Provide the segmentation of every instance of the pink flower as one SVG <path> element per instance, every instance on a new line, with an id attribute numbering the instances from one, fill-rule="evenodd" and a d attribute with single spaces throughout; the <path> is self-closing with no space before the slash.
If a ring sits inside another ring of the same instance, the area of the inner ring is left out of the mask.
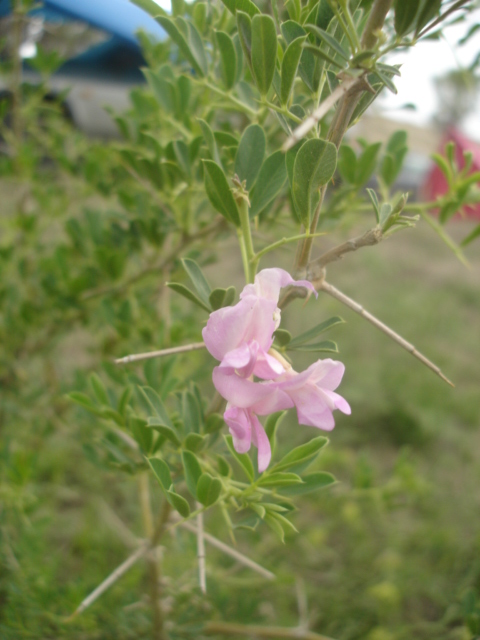
<path id="1" fill-rule="evenodd" d="M 352 411 L 345 399 L 334 391 L 340 383 L 345 369 L 342 363 L 329 359 L 319 360 L 302 373 L 298 373 L 291 369 L 287 370 L 273 381 L 255 382 L 242 378 L 234 373 L 225 373 L 219 366 L 213 370 L 213 381 L 217 391 L 229 402 L 224 417 L 232 435 L 236 450 L 243 453 L 249 450 L 252 440 L 258 449 L 258 464 L 259 472 L 263 472 L 269 464 L 271 455 L 269 442 L 256 415 L 267 415 L 278 411 L 296 407 L 299 423 L 325 430 L 332 430 L 334 426 L 333 410 L 338 409 L 348 415 Z"/>
<path id="2" fill-rule="evenodd" d="M 221 309 L 212 313 L 203 332 L 203 337 L 208 350 L 221 364 L 213 370 L 213 383 L 217 390 L 228 402 L 224 417 L 232 436 L 235 449 L 240 453 L 248 452 L 252 443 L 258 448 L 258 468 L 261 473 L 267 468 L 271 457 L 270 443 L 264 429 L 257 417 L 296 406 L 299 423 L 329 430 L 334 428 L 333 410 L 338 409 L 348 415 L 351 411 L 348 403 L 334 391 L 340 383 L 344 372 L 344 365 L 331 359 L 319 360 L 301 374 L 285 366 L 268 352 L 273 344 L 273 334 L 280 324 L 280 310 L 277 306 L 281 288 L 290 285 L 307 287 L 317 295 L 311 283 L 304 281 L 295 281 L 286 271 L 279 269 L 265 269 L 257 275 L 253 284 L 248 284 L 243 290 L 238 305 Z M 261 378 L 263 382 L 254 382 L 253 377 Z"/>
<path id="3" fill-rule="evenodd" d="M 238 375 L 248 378 L 253 374 L 263 379 L 273 379 L 285 370 L 283 366 L 268 354 L 273 342 L 273 334 L 280 324 L 280 310 L 277 305 L 281 288 L 290 285 L 307 287 L 317 295 L 312 284 L 307 281 L 295 281 L 285 270 L 273 268 L 261 271 L 256 275 L 254 284 L 247 284 L 240 295 L 240 300 L 235 306 L 222 308 L 212 313 L 202 333 L 207 348 L 212 355 L 221 362 L 221 367 L 229 371 L 237 371 Z"/>

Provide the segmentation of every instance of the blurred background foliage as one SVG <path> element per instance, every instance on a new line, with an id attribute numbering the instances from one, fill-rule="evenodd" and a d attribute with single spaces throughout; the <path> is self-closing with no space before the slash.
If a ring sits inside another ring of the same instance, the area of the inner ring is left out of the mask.
<path id="1" fill-rule="evenodd" d="M 119 519 L 138 537 L 142 537 L 142 516 L 133 475 L 146 464 L 133 458 L 119 433 L 127 386 L 149 385 L 173 408 L 174 419 L 181 421 L 183 406 L 174 392 L 187 387 L 211 396 L 211 359 L 198 352 L 119 368 L 111 362 L 117 356 L 198 341 L 207 315 L 199 316 L 191 303 L 163 286 L 166 280 L 186 281 L 180 257 L 198 260 L 213 287 L 242 286 L 240 257 L 222 218 L 215 216 L 204 194 L 200 158 L 216 158 L 227 172 L 233 167 L 240 131 L 249 121 L 244 112 L 226 113 L 187 75 L 170 72 L 168 43 L 153 44 L 143 39 L 151 84 L 133 90 L 129 114 L 115 116 L 122 138 L 110 141 L 88 139 L 66 120 L 61 96 L 50 100 L 48 77 L 58 60 L 39 54 L 35 63 L 44 79 L 14 95 L 13 127 L 10 97 L 4 99 L 0 169 L 2 204 L 0 251 L 0 425 L 0 634 L 2 638 L 132 639 L 150 637 L 151 619 L 144 565 L 140 562 L 82 615 L 68 619 L 82 600 L 128 555 L 131 542 Z M 480 262 L 471 245 L 465 248 L 470 267 L 468 271 L 423 222 L 417 230 L 398 234 L 375 249 L 362 251 L 335 266 L 334 283 L 427 353 L 457 384 L 452 390 L 361 319 L 324 295 L 304 308 L 298 300 L 284 314 L 284 324 L 294 335 L 329 316 L 341 314 L 348 323 L 334 330 L 347 371 L 341 392 L 352 404 L 352 417 L 339 416 L 329 445 L 309 470 L 334 473 L 339 483 L 302 499 L 293 520 L 300 534 L 287 531 L 284 547 L 265 525 L 254 530 L 234 529 L 238 548 L 276 574 L 276 581 L 268 582 L 209 546 L 207 556 L 208 596 L 203 596 L 198 588 L 195 535 L 178 528 L 163 539 L 163 605 L 171 638 L 201 637 L 203 619 L 291 626 L 303 625 L 340 640 L 466 639 L 480 635 L 480 576 L 477 490 L 479 475 L 478 331 Z M 404 135 L 396 136 L 387 146 L 361 144 L 341 150 L 335 190 L 327 202 L 323 230 L 335 229 L 340 242 L 374 225 L 374 215 L 363 188 L 379 172 L 376 188 L 388 199 L 402 163 Z M 273 207 L 264 209 L 256 240 L 266 244 L 295 230 L 286 187 Z M 278 429 L 277 459 L 316 434 L 288 415 Z M 206 515 L 206 529 L 228 541 L 228 527 L 218 511 Z M 188 12 L 201 30 L 204 4 L 175 4 L 177 13 Z M 289 268 L 295 251 L 287 246 L 264 263 Z M 453 241 L 460 242 L 474 227 L 454 220 L 449 227 Z M 278 123 L 269 119 L 271 154 L 285 137 Z M 76 405 L 66 396 L 74 390 L 86 394 L 95 407 Z M 152 503 L 158 510 L 162 494 L 152 475 Z M 240 93 L 247 106 L 254 104 L 246 83 Z M 7 78 L 15 74 L 11 58 L 3 61 Z M 223 28 L 235 28 L 227 15 Z M 297 356 L 299 367 L 311 361 Z M 442 223 L 454 216 L 450 207 Z"/>

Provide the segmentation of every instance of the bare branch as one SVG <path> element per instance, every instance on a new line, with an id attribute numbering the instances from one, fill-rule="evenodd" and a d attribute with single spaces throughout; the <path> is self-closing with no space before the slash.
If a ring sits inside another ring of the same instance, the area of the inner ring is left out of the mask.
<path id="1" fill-rule="evenodd" d="M 207 590 L 206 585 L 206 566 L 205 562 L 206 558 L 205 545 L 203 522 L 203 511 L 197 514 L 197 552 L 199 572 L 199 582 L 200 588 L 203 594 L 206 594 Z M 201 506 L 197 502 L 197 509 Z"/>
<path id="2" fill-rule="evenodd" d="M 391 338 L 425 365 L 451 386 L 455 386 L 441 371 L 438 367 L 417 350 L 414 346 L 403 338 L 398 334 L 367 311 L 359 304 L 328 283 L 323 279 L 319 284 L 315 284 L 316 288 L 327 293 L 334 298 L 338 300 L 370 322 L 376 327 Z"/>
<path id="3" fill-rule="evenodd" d="M 146 554 L 150 547 L 149 541 L 146 541 L 126 560 L 118 567 L 90 594 L 82 602 L 74 612 L 68 619 L 69 621 L 81 613 L 86 609 L 94 602 L 110 587 L 118 580 L 141 558 Z"/>
<path id="4" fill-rule="evenodd" d="M 126 364 L 147 359 L 167 356 L 180 353 L 188 352 L 205 348 L 205 342 L 200 342 L 187 345 L 179 346 L 156 351 L 142 353 L 129 355 L 115 360 L 115 364 Z"/>
<path id="5" fill-rule="evenodd" d="M 202 630 L 203 634 L 208 635 L 214 635 L 218 634 L 229 635 L 240 635 L 244 637 L 269 638 L 276 640 L 285 639 L 308 640 L 333 640 L 330 638 L 310 631 L 297 628 L 275 627 L 266 627 L 258 625 L 245 625 L 233 623 L 227 623 L 216 621 L 212 621 L 206 623 Z"/>
<path id="6" fill-rule="evenodd" d="M 307 266 L 307 276 L 309 280 L 313 281 L 317 279 L 316 274 L 324 268 L 329 263 L 342 259 L 345 254 L 355 251 L 360 248 L 367 246 L 372 246 L 378 244 L 383 238 L 382 230 L 379 228 L 374 228 L 359 236 L 349 240 L 326 252 L 316 259 L 310 262 Z"/>
<path id="7" fill-rule="evenodd" d="M 241 564 L 251 569 L 269 580 L 273 580 L 277 577 L 274 574 L 252 560 L 229 546 L 208 533 L 205 531 L 203 535 L 206 542 L 207 542 L 227 555 L 231 557 Z M 197 535 L 197 527 L 189 522 L 181 522 L 180 526 L 185 529 Z"/>
<path id="8" fill-rule="evenodd" d="M 355 87 L 359 87 L 365 83 L 363 77 L 359 78 L 350 77 L 346 79 L 326 98 L 312 114 L 305 119 L 302 124 L 297 127 L 283 145 L 282 150 L 285 152 L 291 148 L 307 134 L 349 90 Z"/>

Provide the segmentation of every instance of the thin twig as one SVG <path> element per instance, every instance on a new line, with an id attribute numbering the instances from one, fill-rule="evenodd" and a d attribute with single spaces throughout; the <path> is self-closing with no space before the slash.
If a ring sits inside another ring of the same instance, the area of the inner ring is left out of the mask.
<path id="1" fill-rule="evenodd" d="M 311 631 L 295 628 L 278 627 L 276 626 L 266 627 L 258 625 L 243 625 L 241 624 L 212 621 L 205 624 L 201 632 L 206 635 L 214 635 L 218 634 L 231 635 L 237 635 L 261 638 L 271 638 L 275 640 L 285 639 L 308 640 L 333 640 L 326 636 L 315 633 Z"/>
<path id="2" fill-rule="evenodd" d="M 199 512 L 197 516 L 197 551 L 199 574 L 199 582 L 200 588 L 203 594 L 206 594 L 207 590 L 206 585 L 206 559 L 205 544 L 203 522 L 203 512 Z M 198 509 L 201 505 L 197 503 L 197 507 Z"/>
<path id="3" fill-rule="evenodd" d="M 317 290 L 325 292 L 345 305 L 363 317 L 391 338 L 415 357 L 451 386 L 455 386 L 441 371 L 438 367 L 417 350 L 414 346 L 399 335 L 390 328 L 364 309 L 362 306 L 347 296 L 330 284 L 324 280 L 315 285 Z"/>
<path id="4" fill-rule="evenodd" d="M 149 352 L 129 355 L 115 360 L 115 364 L 126 364 L 147 359 L 172 355 L 202 349 L 207 345 L 203 342 L 180 346 Z"/>
<path id="5" fill-rule="evenodd" d="M 346 79 L 320 104 L 318 108 L 313 111 L 311 115 L 306 118 L 301 125 L 296 128 L 285 142 L 282 149 L 285 152 L 291 148 L 307 134 L 330 110 L 350 89 L 357 85 L 364 84 L 364 78 L 351 77 Z"/>
<path id="6" fill-rule="evenodd" d="M 376 245 L 382 240 L 383 234 L 381 228 L 374 228 L 359 236 L 351 239 L 331 249 L 323 254 L 318 258 L 310 262 L 307 267 L 307 277 L 312 281 L 316 279 L 316 273 L 330 263 L 342 259 L 345 254 L 355 251 L 363 247 Z"/>
<path id="7" fill-rule="evenodd" d="M 263 577 L 269 580 L 273 580 L 277 577 L 271 572 L 244 555 L 229 546 L 208 533 L 204 532 L 203 536 L 206 542 L 207 542 L 227 555 L 231 557 L 241 564 L 251 569 L 259 574 Z M 195 534 L 199 533 L 196 526 L 189 522 L 182 522 L 180 526 L 185 529 Z"/>
<path id="8" fill-rule="evenodd" d="M 81 613 L 86 609 L 94 602 L 111 586 L 120 578 L 141 558 L 146 554 L 150 547 L 149 541 L 146 541 L 130 556 L 118 567 L 95 589 L 83 601 L 70 617 L 68 620 L 72 619 Z"/>
<path id="9" fill-rule="evenodd" d="M 84 611 L 92 604 L 111 586 L 118 580 L 140 559 L 147 553 L 155 548 L 158 544 L 163 534 L 166 530 L 166 526 L 170 513 L 171 507 L 166 500 L 163 504 L 159 518 L 151 539 L 142 542 L 137 550 L 132 554 L 119 566 L 99 585 L 87 596 L 67 620 L 70 621 L 75 617 Z"/>

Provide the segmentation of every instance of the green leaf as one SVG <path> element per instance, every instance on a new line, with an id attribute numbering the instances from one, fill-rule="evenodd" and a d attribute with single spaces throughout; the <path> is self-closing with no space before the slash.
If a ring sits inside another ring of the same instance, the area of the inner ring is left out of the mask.
<path id="1" fill-rule="evenodd" d="M 345 63 L 339 61 L 334 58 L 327 53 L 322 49 L 315 45 L 308 44 L 304 46 L 304 52 L 307 52 L 320 59 L 342 70 L 346 67 Z"/>
<path id="2" fill-rule="evenodd" d="M 241 181 L 246 181 L 246 185 L 247 191 L 251 189 L 256 179 L 262 165 L 265 153 L 266 141 L 265 134 L 262 127 L 257 124 L 252 124 L 246 128 L 241 138 L 237 151 L 235 161 L 234 171 Z"/>
<path id="3" fill-rule="evenodd" d="M 211 288 L 201 269 L 195 261 L 186 257 L 185 259 L 182 259 L 182 263 L 194 286 L 201 300 L 209 307 L 209 297 L 211 292 Z"/>
<path id="4" fill-rule="evenodd" d="M 199 451 L 204 447 L 206 439 L 202 434 L 192 432 L 187 435 L 184 442 L 184 447 L 189 451 L 195 452 Z"/>
<path id="5" fill-rule="evenodd" d="M 215 478 L 207 473 L 203 473 L 198 481 L 197 488 L 197 500 L 206 507 L 213 505 L 219 498 L 222 488 L 222 484 L 219 478 Z"/>
<path id="6" fill-rule="evenodd" d="M 405 36 L 413 26 L 419 5 L 418 0 L 395 0 L 394 7 L 395 14 L 394 23 L 395 30 L 398 36 Z"/>
<path id="7" fill-rule="evenodd" d="M 442 0 L 421 0 L 421 3 L 415 28 L 415 36 L 418 36 L 424 27 L 438 14 L 440 9 Z"/>
<path id="8" fill-rule="evenodd" d="M 160 484 L 165 491 L 168 491 L 172 485 L 172 480 L 170 470 L 168 466 L 165 461 L 159 458 L 149 458 L 148 462 L 152 470 Z"/>
<path id="9" fill-rule="evenodd" d="M 386 64 L 381 63 L 377 62 L 376 64 L 376 68 L 389 77 L 394 76 L 401 76 L 401 72 L 400 71 L 399 66 L 386 65 Z M 406 132 L 400 132 L 400 131 L 397 133 L 404 133 L 406 136 Z"/>
<path id="10" fill-rule="evenodd" d="M 240 226 L 240 220 L 237 207 L 223 170 L 213 160 L 204 160 L 205 176 L 205 188 L 209 199 L 213 207 L 228 220 L 238 227 Z"/>
<path id="11" fill-rule="evenodd" d="M 221 162 L 219 153 L 214 134 L 209 124 L 204 120 L 198 117 L 198 121 L 202 130 L 203 136 L 205 140 L 212 159 L 221 167 Z"/>
<path id="12" fill-rule="evenodd" d="M 346 62 L 348 62 L 350 56 L 348 52 L 346 52 L 340 44 L 334 37 L 324 30 L 316 26 L 317 25 L 308 24 L 304 27 L 311 33 L 327 44 L 340 58 Z"/>
<path id="13" fill-rule="evenodd" d="M 301 147 L 296 156 L 294 165 L 292 193 L 297 209 L 305 228 L 309 228 L 312 216 L 313 203 L 318 193 L 319 188 L 329 182 L 335 172 L 337 153 L 335 145 L 324 140 L 318 139 L 312 139 L 305 142 Z"/>
<path id="14" fill-rule="evenodd" d="M 287 105 L 293 87 L 299 64 L 303 49 L 302 48 L 303 43 L 305 42 L 306 36 L 300 36 L 291 42 L 285 51 L 281 66 L 281 79 L 280 100 L 283 105 Z"/>
<path id="15" fill-rule="evenodd" d="M 283 495 L 290 496 L 302 495 L 316 491 L 336 483 L 336 480 L 334 476 L 327 472 L 318 472 L 310 474 L 302 476 L 303 484 L 299 484 L 287 487 L 282 487 L 281 492 Z"/>
<path id="16" fill-rule="evenodd" d="M 284 346 L 288 344 L 292 339 L 292 336 L 290 332 L 286 330 L 282 329 L 277 329 L 274 333 L 274 338 L 276 342 L 279 346 Z"/>
<path id="17" fill-rule="evenodd" d="M 206 304 L 189 289 L 184 285 L 180 283 L 168 282 L 167 281 L 166 286 L 183 296 L 192 302 L 196 304 L 209 313 L 211 312 L 210 306 Z"/>
<path id="18" fill-rule="evenodd" d="M 224 421 L 223 416 L 217 413 L 208 415 L 206 419 L 205 432 L 208 434 L 215 433 L 221 429 L 225 425 Z"/>
<path id="19" fill-rule="evenodd" d="M 398 91 L 395 85 L 392 81 L 388 76 L 387 74 L 381 71 L 377 68 L 376 73 L 385 86 L 393 93 L 396 95 Z"/>
<path id="20" fill-rule="evenodd" d="M 234 299 L 236 294 L 236 289 L 232 286 L 227 289 L 219 288 L 214 289 L 211 293 L 209 297 L 209 302 L 213 310 L 217 310 L 226 306 L 230 306 Z"/>
<path id="21" fill-rule="evenodd" d="M 164 16 L 158 16 L 156 19 L 165 30 L 178 47 L 181 52 L 191 65 L 200 77 L 205 77 L 208 72 L 206 57 L 201 38 L 194 26 L 190 23 L 186 23 L 188 27 L 187 35 L 181 32 L 173 20 Z M 177 21 L 183 20 L 178 18 Z"/>
<path id="22" fill-rule="evenodd" d="M 275 69 L 277 52 L 277 40 L 275 24 L 271 17 L 267 15 L 261 14 L 253 17 L 252 22 L 252 45 L 251 54 L 253 74 L 258 88 L 263 97 L 267 94 L 272 82 Z"/>
<path id="23" fill-rule="evenodd" d="M 354 150 L 349 146 L 345 144 L 342 144 L 339 150 L 338 161 L 338 169 L 343 180 L 351 184 L 355 184 L 355 180 L 357 157 Z"/>
<path id="24" fill-rule="evenodd" d="M 252 462 L 250 458 L 247 454 L 240 454 L 235 451 L 232 438 L 229 434 L 228 436 L 224 436 L 227 446 L 229 450 L 232 455 L 242 467 L 248 478 L 253 483 L 255 473 Z"/>
<path id="25" fill-rule="evenodd" d="M 295 448 L 290 452 L 276 464 L 272 467 L 272 471 L 280 471 L 304 462 L 313 459 L 328 442 L 327 438 L 323 436 L 319 436 L 306 443 Z"/>
<path id="26" fill-rule="evenodd" d="M 89 377 L 89 381 L 93 391 L 99 402 L 104 405 L 110 405 L 109 398 L 107 392 L 103 383 L 99 377 L 96 373 L 92 373 Z"/>
<path id="27" fill-rule="evenodd" d="M 164 424 L 160 418 L 154 417 L 149 417 L 147 423 L 147 428 L 150 428 L 156 431 L 167 439 L 173 444 L 177 447 L 181 446 L 181 442 L 174 430 L 170 427 Z"/>
<path id="28" fill-rule="evenodd" d="M 89 396 L 83 393 L 79 392 L 72 392 L 67 395 L 68 398 L 85 409 L 94 414 L 99 416 L 102 414 L 102 410 L 97 407 L 92 401 Z"/>
<path id="29" fill-rule="evenodd" d="M 299 475 L 292 473 L 278 472 L 274 472 L 267 475 L 263 475 L 258 482 L 259 486 L 266 487 L 286 487 L 302 483 L 302 479 Z"/>
<path id="30" fill-rule="evenodd" d="M 185 478 L 187 486 L 191 494 L 195 498 L 197 498 L 197 483 L 202 474 L 201 468 L 197 458 L 191 451 L 182 451 L 182 460 L 185 473 Z"/>
<path id="31" fill-rule="evenodd" d="M 139 391 L 140 391 L 150 407 L 151 407 L 155 414 L 161 421 L 161 423 L 173 429 L 173 425 L 158 394 L 157 394 L 155 390 L 147 386 L 142 387 L 138 387 Z"/>
<path id="32" fill-rule="evenodd" d="M 296 346 L 287 345 L 286 349 L 288 351 L 292 350 L 304 352 L 324 352 L 339 353 L 337 344 L 332 341 L 321 341 L 323 342 L 312 344 L 307 344 Z"/>
<path id="33" fill-rule="evenodd" d="M 237 80 L 237 55 L 233 40 L 229 35 L 229 34 L 223 31 L 216 31 L 215 36 L 218 48 L 220 52 L 222 79 L 227 90 L 232 89 Z"/>
<path id="34" fill-rule="evenodd" d="M 298 73 L 307 86 L 312 91 L 317 91 L 321 73 L 317 61 L 312 53 L 305 48 L 300 59 Z M 289 44 L 299 37 L 308 35 L 306 31 L 299 23 L 292 20 L 288 20 L 281 25 L 282 34 L 287 44 Z"/>
<path id="35" fill-rule="evenodd" d="M 277 512 L 271 512 L 267 514 L 265 520 L 270 517 L 278 522 L 285 532 L 289 531 L 290 532 L 298 533 L 298 531 L 292 523 L 282 515 Z"/>
<path id="36" fill-rule="evenodd" d="M 326 30 L 331 22 L 335 15 L 329 3 L 329 0 L 320 0 L 318 7 L 317 15 L 315 23 L 319 27 Z"/>
<path id="37" fill-rule="evenodd" d="M 460 242 L 460 246 L 466 246 L 478 237 L 480 236 L 480 225 L 478 225 Z"/>
<path id="38" fill-rule="evenodd" d="M 148 430 L 147 426 L 147 422 L 143 419 L 137 418 L 130 418 L 129 423 L 129 427 L 131 431 L 134 438 L 140 447 L 143 454 L 148 455 L 151 451 L 152 446 L 153 442 L 153 435 L 152 431 Z"/>
<path id="39" fill-rule="evenodd" d="M 366 190 L 369 197 L 372 203 L 374 210 L 376 218 L 377 223 L 380 223 L 380 207 L 378 199 L 375 191 L 369 188 L 366 189 Z"/>
<path id="40" fill-rule="evenodd" d="M 369 145 L 362 153 L 359 157 L 356 164 L 355 181 L 355 185 L 363 185 L 368 181 L 374 172 L 377 164 L 377 157 L 382 143 L 374 143 L 376 144 Z"/>
<path id="41" fill-rule="evenodd" d="M 272 458 L 276 449 L 276 432 L 280 424 L 287 412 L 285 411 L 278 411 L 268 416 L 265 423 L 265 431 L 270 442 L 272 454 Z"/>
<path id="42" fill-rule="evenodd" d="M 246 12 L 238 11 L 236 15 L 237 21 L 237 26 L 240 43 L 249 67 L 252 72 L 252 61 L 251 57 L 252 39 L 252 33 L 251 18 Z"/>
<path id="43" fill-rule="evenodd" d="M 281 151 L 277 151 L 267 157 L 261 168 L 254 188 L 250 199 L 251 205 L 249 213 L 250 217 L 254 217 L 260 214 L 274 199 L 282 189 L 287 178 L 287 173 L 285 159 L 285 154 Z"/>
<path id="44" fill-rule="evenodd" d="M 295 347 L 311 340 L 315 338 L 322 333 L 334 327 L 345 322 L 341 317 L 334 316 L 321 323 L 317 325 L 311 329 L 297 336 L 290 341 L 288 347 Z"/>
<path id="45" fill-rule="evenodd" d="M 191 391 L 184 391 L 182 395 L 182 416 L 186 432 L 192 432 L 199 433 L 202 420 L 200 407 L 196 396 Z"/>
<path id="46" fill-rule="evenodd" d="M 269 514 L 264 517 L 264 520 L 266 523 L 274 532 L 279 538 L 282 543 L 286 542 L 285 541 L 285 535 L 283 527 L 273 516 L 272 514 Z"/>
<path id="47" fill-rule="evenodd" d="M 256 15 L 260 13 L 260 11 L 256 5 L 250 0 L 222 0 L 223 3 L 227 8 L 233 15 L 238 14 L 238 12 L 243 12 L 253 18 Z"/>
<path id="48" fill-rule="evenodd" d="M 174 508 L 183 518 L 187 518 L 190 514 L 190 508 L 188 502 L 181 496 L 173 491 L 169 490 L 171 491 L 166 491 L 166 496 L 168 501 Z"/>

